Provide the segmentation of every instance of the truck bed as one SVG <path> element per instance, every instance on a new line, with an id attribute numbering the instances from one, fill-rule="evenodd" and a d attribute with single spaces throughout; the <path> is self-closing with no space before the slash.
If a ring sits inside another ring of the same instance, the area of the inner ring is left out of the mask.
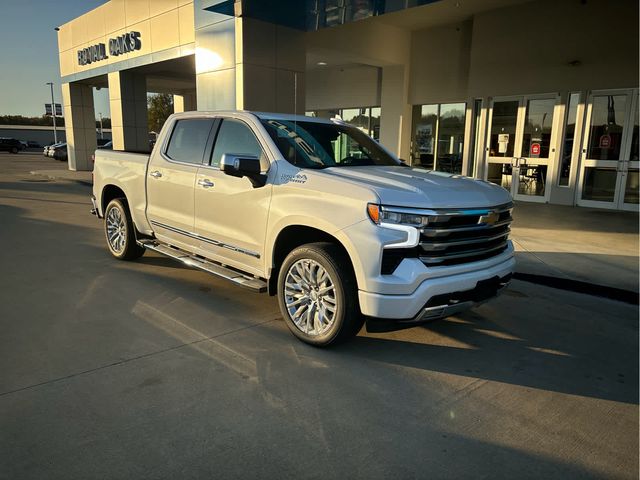
<path id="1" fill-rule="evenodd" d="M 94 175 L 94 195 L 97 200 L 100 214 L 104 214 L 104 206 L 103 197 L 105 185 L 113 185 L 126 192 L 134 222 L 140 231 L 150 230 L 145 214 L 146 204 L 146 191 L 145 186 L 147 169 L 150 153 L 144 153 L 98 149 L 95 154 Z"/>

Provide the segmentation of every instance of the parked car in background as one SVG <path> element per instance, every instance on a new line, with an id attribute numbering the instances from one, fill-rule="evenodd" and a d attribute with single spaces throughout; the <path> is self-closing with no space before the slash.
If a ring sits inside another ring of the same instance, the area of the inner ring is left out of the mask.
<path id="1" fill-rule="evenodd" d="M 5 151 L 10 152 L 16 154 L 20 151 L 24 149 L 21 142 L 14 138 L 6 138 L 2 137 L 4 138 L 0 138 L 0 151 Z"/>
<path id="2" fill-rule="evenodd" d="M 57 160 L 63 161 L 67 161 L 68 156 L 67 151 L 67 144 L 66 142 L 55 145 L 54 147 L 50 148 L 51 154 L 50 156 L 56 159 Z"/>
<path id="3" fill-rule="evenodd" d="M 21 140 L 19 141 L 22 146 L 22 148 L 23 150 L 28 148 L 28 145 L 26 141 L 23 141 Z"/>
<path id="4" fill-rule="evenodd" d="M 27 141 L 27 146 L 30 148 L 42 148 L 42 146 L 39 142 L 35 141 Z"/>

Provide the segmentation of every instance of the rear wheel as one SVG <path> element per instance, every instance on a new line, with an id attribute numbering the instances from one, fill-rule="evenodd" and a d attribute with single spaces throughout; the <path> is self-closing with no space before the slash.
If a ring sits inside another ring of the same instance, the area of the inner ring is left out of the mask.
<path id="1" fill-rule="evenodd" d="M 11 153 L 16 154 L 18 153 L 18 151 L 17 147 L 12 147 L 11 149 Z"/>
<path id="2" fill-rule="evenodd" d="M 111 201 L 105 210 L 104 220 L 105 234 L 109 251 L 115 257 L 122 260 L 133 260 L 138 258 L 144 254 L 145 249 L 137 244 L 135 236 L 135 228 L 131 218 L 126 200 L 122 198 L 118 198 Z"/>
<path id="3" fill-rule="evenodd" d="M 342 342 L 356 335 L 362 326 L 364 319 L 360 313 L 357 301 L 357 288 L 349 257 L 337 246 L 330 243 L 313 243 L 296 248 L 286 258 L 280 270 L 278 281 L 278 298 L 281 311 L 285 321 L 291 332 L 302 341 L 317 346 L 326 346 Z"/>

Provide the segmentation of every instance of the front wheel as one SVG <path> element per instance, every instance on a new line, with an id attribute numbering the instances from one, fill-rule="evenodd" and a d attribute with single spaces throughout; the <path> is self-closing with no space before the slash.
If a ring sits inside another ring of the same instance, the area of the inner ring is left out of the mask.
<path id="1" fill-rule="evenodd" d="M 278 280 L 278 298 L 281 311 L 288 328 L 296 337 L 305 342 L 317 346 L 326 346 L 342 342 L 356 335 L 362 326 L 364 319 L 360 313 L 357 298 L 357 286 L 348 256 L 336 244 L 326 243 L 313 243 L 296 248 L 286 258 L 280 270 Z"/>
<path id="2" fill-rule="evenodd" d="M 122 198 L 118 198 L 111 201 L 105 210 L 104 220 L 105 234 L 110 253 L 116 258 L 123 260 L 133 260 L 138 258 L 144 254 L 145 249 L 136 243 L 135 230 L 126 200 Z"/>

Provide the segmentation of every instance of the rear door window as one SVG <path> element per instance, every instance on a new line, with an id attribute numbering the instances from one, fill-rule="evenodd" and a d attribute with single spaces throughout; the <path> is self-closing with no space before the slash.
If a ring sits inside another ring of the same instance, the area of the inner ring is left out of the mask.
<path id="1" fill-rule="evenodd" d="M 196 164 L 202 164 L 204 153 L 209 136 L 213 125 L 214 119 L 208 118 L 195 118 L 191 119 L 178 120 L 175 125 L 172 133 L 165 154 L 172 160 L 183 163 Z"/>

